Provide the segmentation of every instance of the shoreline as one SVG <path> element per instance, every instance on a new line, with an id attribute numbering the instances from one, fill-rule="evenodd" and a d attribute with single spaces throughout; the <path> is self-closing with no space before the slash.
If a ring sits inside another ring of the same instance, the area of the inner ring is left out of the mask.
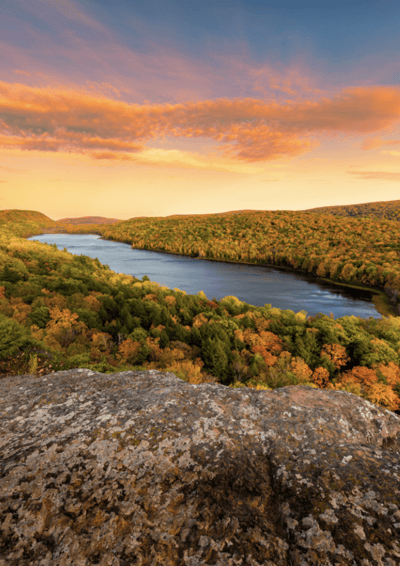
<path id="1" fill-rule="evenodd" d="M 300 275 L 314 282 L 319 282 L 323 281 L 331 285 L 338 287 L 358 289 L 371 294 L 371 301 L 378 313 L 382 316 L 398 316 L 395 312 L 393 306 L 388 303 L 387 297 L 384 291 L 375 287 L 364 285 L 358 285 L 340 282 L 320 277 L 286 266 L 278 266 L 274 264 L 265 263 L 259 264 L 259 263 L 221 259 L 201 257 L 182 253 L 165 250 L 144 248 L 135 247 L 131 242 L 122 242 L 118 240 L 110 240 L 101 236 L 100 239 L 128 244 L 133 249 L 137 249 L 186 257 L 202 261 L 211 261 L 234 264 L 238 264 L 271 268 L 291 272 L 297 275 Z"/>
<path id="2" fill-rule="evenodd" d="M 393 306 L 389 304 L 388 299 L 384 291 L 375 287 L 364 285 L 358 285 L 335 281 L 330 279 L 316 276 L 304 271 L 298 270 L 288 266 L 284 266 L 266 263 L 260 263 L 241 261 L 201 257 L 178 252 L 174 252 L 166 250 L 143 248 L 139 248 L 133 245 L 132 242 L 118 240 L 104 237 L 100 234 L 96 233 L 82 233 L 56 232 L 68 235 L 91 235 L 100 236 L 99 239 L 128 245 L 133 249 L 148 251 L 165 254 L 181 256 L 201 261 L 211 261 L 225 263 L 254 266 L 271 268 L 288 272 L 301 276 L 315 283 L 324 282 L 336 287 L 346 289 L 346 288 L 357 289 L 371 294 L 370 299 L 376 310 L 382 317 L 394 316 L 398 316 L 395 312 Z M 42 235 L 52 232 L 43 232 Z"/>

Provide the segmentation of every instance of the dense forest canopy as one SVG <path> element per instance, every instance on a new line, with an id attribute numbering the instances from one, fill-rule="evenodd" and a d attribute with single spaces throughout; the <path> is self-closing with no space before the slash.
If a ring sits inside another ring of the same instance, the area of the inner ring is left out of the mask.
<path id="1" fill-rule="evenodd" d="M 111 224 L 76 224 L 52 220 L 37 211 L 0 211 L 0 376 L 31 373 L 41 376 L 49 372 L 84 366 L 105 372 L 123 371 L 127 369 L 160 369 L 174 372 L 179 377 L 193 383 L 213 381 L 236 387 L 273 388 L 297 383 L 352 392 L 392 410 L 400 410 L 400 317 L 388 315 L 379 320 L 348 316 L 335 319 L 325 314 L 312 317 L 268 305 L 257 307 L 241 302 L 235 296 L 209 300 L 203 292 L 191 296 L 178 289 L 170 289 L 148 280 L 115 273 L 97 260 L 60 251 L 54 246 L 26 240 L 30 236 L 49 232 L 96 233 L 113 240 L 128 242 L 137 248 L 154 249 L 212 259 L 284 266 L 338 282 L 371 286 L 385 291 L 393 309 L 397 309 L 400 286 L 398 225 L 395 221 L 342 217 L 310 212 L 276 211 L 234 211 L 225 214 L 203 215 L 175 215 L 165 218 L 136 218 Z"/>
<path id="2" fill-rule="evenodd" d="M 57 221 L 60 224 L 71 224 L 75 225 L 88 224 L 113 224 L 121 221 L 121 220 L 96 216 L 85 216 L 87 217 L 67 218 L 61 219 Z"/>
<path id="3" fill-rule="evenodd" d="M 398 297 L 400 289 L 400 243 L 398 237 L 398 222 L 385 220 L 379 221 L 367 218 L 345 218 L 299 211 L 237 211 L 227 214 L 172 216 L 165 218 L 136 218 L 101 228 L 103 238 L 129 243 L 136 248 L 169 252 L 222 261 L 233 261 L 286 267 L 338 283 L 363 286 L 384 290 L 392 305 L 392 314 L 398 314 Z"/>
<path id="4" fill-rule="evenodd" d="M 382 201 L 370 203 L 363 203 L 350 205 L 321 207 L 312 209 L 308 209 L 308 211 L 316 213 L 322 213 L 346 217 L 368 217 L 382 220 L 384 219 L 396 221 L 400 221 L 400 200 L 394 201 Z"/>

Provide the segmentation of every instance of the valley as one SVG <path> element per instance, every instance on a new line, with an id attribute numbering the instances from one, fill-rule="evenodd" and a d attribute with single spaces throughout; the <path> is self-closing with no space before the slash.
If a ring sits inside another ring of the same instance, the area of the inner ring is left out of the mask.
<path id="1" fill-rule="evenodd" d="M 343 217 L 306 211 L 235 211 L 223 214 L 133 218 L 127 221 L 94 223 L 57 222 L 36 211 L 0 211 L 0 371 L 3 376 L 30 373 L 39 377 L 51 372 L 80 367 L 110 373 L 134 368 L 167 370 L 190 383 L 214 381 L 233 387 L 275 388 L 290 384 L 306 384 L 316 387 L 350 391 L 394 411 L 400 408 L 400 328 L 398 312 L 400 266 L 398 256 L 397 220 Z M 75 256 L 51 246 L 26 239 L 33 236 L 51 233 L 96 234 L 107 240 L 128 243 L 136 249 L 159 251 L 220 262 L 275 266 L 338 284 L 376 291 L 383 317 L 379 319 L 322 314 L 307 316 L 303 311 L 281 310 L 273 305 L 253 306 L 231 295 L 219 300 L 210 300 L 201 292 L 194 295 L 153 282 L 144 275 L 141 280 L 133 276 L 115 272 L 97 260 L 83 255 Z"/>

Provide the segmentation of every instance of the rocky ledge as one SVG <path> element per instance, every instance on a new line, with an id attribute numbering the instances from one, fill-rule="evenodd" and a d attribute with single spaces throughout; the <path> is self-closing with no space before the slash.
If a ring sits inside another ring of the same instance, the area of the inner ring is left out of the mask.
<path id="1" fill-rule="evenodd" d="M 81 369 L 56 373 L 39 378 L 20 376 L 0 380 L 0 566 L 158 566 L 246 565 L 251 566 L 373 566 L 398 566 L 400 562 L 400 417 L 350 393 L 294 385 L 266 392 L 248 388 L 232 389 L 217 383 L 190 385 L 169 372 L 143 371 L 103 374 Z"/>

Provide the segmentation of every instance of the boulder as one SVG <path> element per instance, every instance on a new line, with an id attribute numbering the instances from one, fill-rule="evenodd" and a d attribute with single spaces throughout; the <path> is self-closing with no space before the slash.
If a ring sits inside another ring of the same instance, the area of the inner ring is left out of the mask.
<path id="1" fill-rule="evenodd" d="M 235 389 L 214 383 L 191 385 L 172 374 L 153 370 L 104 374 L 77 368 L 36 378 L 32 376 L 16 376 L 0 380 L 0 566 L 200 566 L 204 565 L 245 566 L 396 566 L 400 565 L 400 417 L 350 393 L 295 385 L 266 392 L 248 388 Z"/>

